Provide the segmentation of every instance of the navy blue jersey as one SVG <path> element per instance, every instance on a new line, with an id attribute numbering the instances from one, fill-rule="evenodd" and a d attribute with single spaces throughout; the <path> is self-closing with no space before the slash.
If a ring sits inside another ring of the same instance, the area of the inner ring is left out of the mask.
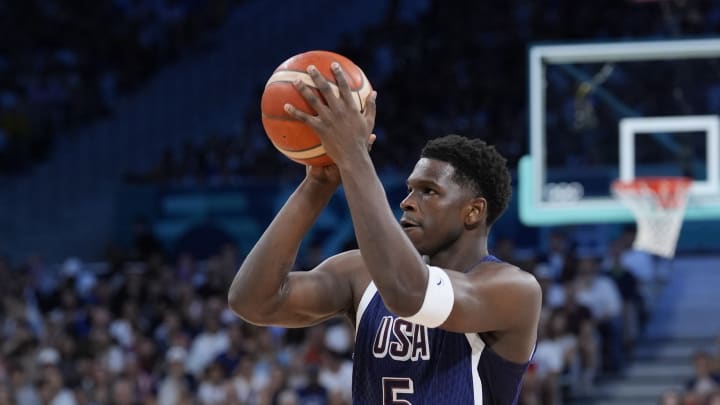
<path id="1" fill-rule="evenodd" d="M 517 404 L 520 384 L 528 363 L 518 364 L 501 358 L 488 347 L 477 333 L 457 333 L 410 323 L 391 314 L 385 306 L 372 281 L 368 286 L 358 306 L 353 378 L 353 404 L 381 405 L 464 404 Z M 487 260 L 498 260 L 490 255 Z"/>

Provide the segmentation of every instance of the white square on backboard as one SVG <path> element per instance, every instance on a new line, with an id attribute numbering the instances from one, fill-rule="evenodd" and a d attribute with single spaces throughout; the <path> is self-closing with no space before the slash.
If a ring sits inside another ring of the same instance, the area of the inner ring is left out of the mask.
<path id="1" fill-rule="evenodd" d="M 635 137 L 637 133 L 678 132 L 704 132 L 706 137 L 706 169 L 707 177 L 705 181 L 694 181 L 691 187 L 691 194 L 697 195 L 720 194 L 720 118 L 715 115 L 699 115 L 696 116 L 633 117 L 621 119 L 619 124 L 620 140 L 620 151 L 619 173 L 621 181 L 629 181 L 635 178 Z"/>

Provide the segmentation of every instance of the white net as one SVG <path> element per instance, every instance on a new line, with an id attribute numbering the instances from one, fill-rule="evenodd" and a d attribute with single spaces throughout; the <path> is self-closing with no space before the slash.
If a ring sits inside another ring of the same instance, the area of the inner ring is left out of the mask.
<path id="1" fill-rule="evenodd" d="M 633 212 L 637 223 L 637 231 L 634 248 L 668 258 L 674 257 L 688 199 L 691 180 L 683 177 L 671 178 L 639 178 L 626 182 L 616 181 L 613 185 L 613 193 Z"/>

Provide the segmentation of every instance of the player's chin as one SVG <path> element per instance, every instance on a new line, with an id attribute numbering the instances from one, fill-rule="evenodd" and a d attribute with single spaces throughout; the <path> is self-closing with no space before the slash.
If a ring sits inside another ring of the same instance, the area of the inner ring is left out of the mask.
<path id="1" fill-rule="evenodd" d="M 403 230 L 407 236 L 408 238 L 417 249 L 422 239 L 422 235 L 421 228 L 419 227 L 404 227 Z"/>

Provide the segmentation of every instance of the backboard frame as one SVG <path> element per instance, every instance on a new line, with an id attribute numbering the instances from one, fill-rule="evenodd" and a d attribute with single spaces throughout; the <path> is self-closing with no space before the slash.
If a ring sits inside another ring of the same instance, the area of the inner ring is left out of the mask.
<path id="1" fill-rule="evenodd" d="M 520 159 L 518 170 L 519 217 L 526 225 L 553 225 L 591 223 L 626 222 L 635 221 L 631 211 L 620 202 L 612 197 L 562 201 L 544 201 L 542 197 L 546 183 L 545 118 L 545 63 L 586 63 L 705 58 L 720 57 L 720 39 L 693 39 L 695 40 L 641 41 L 606 43 L 540 45 L 531 47 L 529 53 L 529 111 L 530 155 Z M 703 131 L 707 138 L 707 180 L 694 182 L 686 216 L 687 220 L 715 219 L 720 217 L 720 119 L 714 115 L 695 116 L 649 117 L 632 117 L 621 120 L 618 129 L 621 144 L 619 170 L 621 179 L 628 180 L 634 178 L 634 149 L 628 149 L 629 144 L 634 144 L 635 134 L 645 131 L 652 132 L 665 125 L 661 130 L 670 130 L 678 132 Z M 568 189 L 572 196 L 572 184 L 567 184 Z"/>

